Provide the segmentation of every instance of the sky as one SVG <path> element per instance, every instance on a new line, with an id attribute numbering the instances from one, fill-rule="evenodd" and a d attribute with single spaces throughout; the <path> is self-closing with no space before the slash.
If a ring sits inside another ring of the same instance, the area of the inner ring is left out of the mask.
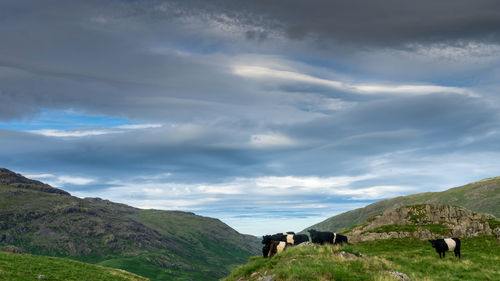
<path id="1" fill-rule="evenodd" d="M 439 191 L 500 174 L 500 2 L 493 0 L 404 1 L 400 0 L 286 0 L 260 1 L 200 0 L 144 1 L 1 0 L 0 8 L 0 166 L 63 189 L 78 197 L 97 197 L 141 208 L 190 211 L 200 215 L 218 218 L 242 233 L 260 235 L 286 231 L 298 231 L 332 216 L 387 198 L 427 191 Z"/>

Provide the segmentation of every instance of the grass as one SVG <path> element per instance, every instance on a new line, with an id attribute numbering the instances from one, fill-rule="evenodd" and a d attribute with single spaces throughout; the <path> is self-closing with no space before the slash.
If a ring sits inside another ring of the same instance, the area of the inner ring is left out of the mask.
<path id="1" fill-rule="evenodd" d="M 240 267 L 233 271 L 224 281 L 243 280 L 258 280 L 261 276 L 274 275 L 276 280 L 347 280 L 351 281 L 374 280 L 391 280 L 388 272 L 390 268 L 389 263 L 376 257 L 366 258 L 356 257 L 352 259 L 346 259 L 340 256 L 341 247 L 337 246 L 327 246 L 311 245 L 313 246 L 295 247 L 288 249 L 284 252 L 270 259 L 265 259 L 261 257 L 253 257 L 249 260 L 248 264 Z"/>
<path id="2" fill-rule="evenodd" d="M 363 233 L 372 232 L 378 233 L 387 232 L 408 232 L 412 233 L 419 230 L 426 229 L 432 232 L 432 233 L 443 234 L 448 234 L 452 230 L 447 227 L 443 225 L 439 224 L 430 224 L 428 225 L 385 225 L 378 227 L 374 229 L 364 231 Z"/>
<path id="3" fill-rule="evenodd" d="M 366 242 L 345 246 L 343 249 L 349 252 L 360 252 L 370 256 L 377 256 L 390 262 L 395 270 L 408 274 L 412 280 L 500 280 L 500 244 L 496 237 L 491 236 L 489 237 L 483 237 L 466 239 L 462 239 L 461 259 L 455 259 L 453 252 L 448 252 L 444 259 L 440 259 L 435 250 L 431 247 L 429 242 L 425 241 L 410 239 L 395 239 L 381 240 Z"/>
<path id="4" fill-rule="evenodd" d="M 486 223 L 487 221 L 491 229 L 494 229 L 500 227 L 500 220 L 494 219 L 486 219 Z"/>
<path id="5" fill-rule="evenodd" d="M 56 281 L 76 281 L 89 280 L 112 281 L 145 281 L 149 279 L 121 270 L 103 267 L 84 263 L 68 259 L 24 254 L 16 254 L 5 252 L 0 252 L 0 280 L 18 281 L 31 280 L 38 280 L 39 275 L 45 275 L 45 280 Z"/>
<path id="6" fill-rule="evenodd" d="M 224 281 L 243 280 L 256 280 L 263 275 L 274 275 L 276 280 L 396 280 L 388 275 L 388 271 L 393 270 L 407 274 L 413 280 L 444 280 L 448 281 L 463 280 L 500 280 L 500 243 L 496 237 L 491 236 L 466 239 L 462 239 L 462 259 L 456 259 L 451 251 L 441 260 L 428 241 L 424 241 L 406 238 L 402 239 L 391 239 L 357 243 L 343 246 L 322 246 L 316 245 L 291 248 L 271 259 L 265 259 L 261 257 L 252 257 L 247 264 L 236 269 Z M 358 256 L 362 254 L 361 258 L 348 259 L 338 256 L 341 250 Z"/>

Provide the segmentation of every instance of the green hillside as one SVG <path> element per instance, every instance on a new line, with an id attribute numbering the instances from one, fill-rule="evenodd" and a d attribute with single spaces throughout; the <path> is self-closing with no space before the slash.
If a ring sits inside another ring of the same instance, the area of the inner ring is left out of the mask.
<path id="1" fill-rule="evenodd" d="M 500 244 L 495 236 L 486 236 L 466 239 L 462 239 L 462 259 L 457 259 L 449 252 L 444 259 L 439 259 L 438 255 L 428 241 L 409 239 L 393 239 L 365 242 L 343 246 L 319 245 L 310 245 L 287 248 L 283 253 L 276 255 L 271 259 L 265 259 L 260 256 L 251 258 L 247 264 L 235 269 L 224 281 L 271 280 L 279 281 L 284 280 L 341 280 L 360 281 L 373 280 L 378 281 L 401 280 L 391 276 L 390 271 L 395 271 L 406 274 L 413 280 L 444 280 L 448 281 L 461 280 L 500 280 Z"/>
<path id="2" fill-rule="evenodd" d="M 0 169 L 0 213 L 0 246 L 13 245 L 27 253 L 50 256 L 65 257 L 85 262 L 123 269 L 156 280 L 217 280 L 226 275 L 237 265 L 245 263 L 250 256 L 259 253 L 260 241 L 255 237 L 240 234 L 219 220 L 178 211 L 144 210 L 95 198 L 80 199 L 36 181 L 32 181 L 5 169 Z"/>
<path id="3" fill-rule="evenodd" d="M 454 188 L 441 192 L 428 192 L 378 201 L 365 207 L 346 212 L 336 216 L 331 217 L 317 224 L 311 226 L 306 229 L 314 229 L 326 231 L 337 231 L 354 226 L 363 222 L 370 217 L 380 214 L 389 209 L 410 205 L 423 204 L 448 204 L 463 207 L 476 212 L 483 213 L 488 213 L 500 218 L 500 177 L 495 177 L 468 184 L 464 186 Z"/>
<path id="4" fill-rule="evenodd" d="M 39 276 L 44 275 L 46 280 L 57 281 L 76 281 L 89 280 L 112 281 L 145 281 L 149 279 L 122 270 L 103 267 L 80 262 L 68 259 L 51 257 L 40 256 L 25 254 L 17 254 L 0 251 L 0 280 L 16 281 L 35 280 L 39 280 Z"/>

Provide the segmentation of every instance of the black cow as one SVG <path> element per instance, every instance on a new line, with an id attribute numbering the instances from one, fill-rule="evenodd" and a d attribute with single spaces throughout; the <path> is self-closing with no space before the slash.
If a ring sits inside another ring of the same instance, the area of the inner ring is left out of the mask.
<path id="1" fill-rule="evenodd" d="M 429 241 L 432 245 L 433 248 L 435 248 L 441 259 L 445 257 L 445 252 L 448 251 L 454 251 L 456 257 L 460 258 L 460 252 L 461 242 L 459 238 L 447 238 L 443 239 L 429 240 Z M 441 258 L 441 253 L 442 253 L 442 257 Z"/>
<path id="2" fill-rule="evenodd" d="M 297 234 L 293 236 L 294 244 L 295 245 L 297 245 L 305 242 L 309 242 L 309 238 L 308 235 L 304 234 Z"/>
<path id="3" fill-rule="evenodd" d="M 335 233 L 334 234 L 334 239 L 333 244 L 339 244 L 348 243 L 348 239 L 347 236 Z"/>
<path id="4" fill-rule="evenodd" d="M 276 233 L 278 234 L 271 235 L 267 235 L 263 236 L 262 243 L 263 244 L 268 244 L 272 241 L 285 241 L 286 243 L 287 237 L 288 236 L 281 233 Z"/>
<path id="5" fill-rule="evenodd" d="M 348 240 L 346 236 L 331 232 L 320 232 L 313 229 L 307 231 L 309 232 L 311 237 L 311 241 L 314 243 L 321 244 L 329 243 L 330 244 L 337 244 L 348 243 Z"/>
<path id="6" fill-rule="evenodd" d="M 262 253 L 264 258 L 267 258 L 270 250 L 270 246 L 272 241 L 270 242 L 269 243 L 264 245 L 262 249 Z"/>
<path id="7" fill-rule="evenodd" d="M 322 244 L 326 243 L 333 244 L 333 242 L 334 234 L 331 232 L 320 232 L 313 229 L 307 231 L 310 233 L 311 239 L 311 240 L 313 243 Z"/>

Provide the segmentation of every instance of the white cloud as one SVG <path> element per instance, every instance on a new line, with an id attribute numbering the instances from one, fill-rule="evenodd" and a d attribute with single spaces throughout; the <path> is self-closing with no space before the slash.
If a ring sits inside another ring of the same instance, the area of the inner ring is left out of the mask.
<path id="1" fill-rule="evenodd" d="M 43 129 L 41 130 L 30 130 L 29 132 L 36 134 L 38 134 L 51 137 L 78 137 L 95 136 L 108 134 L 115 133 L 119 133 L 118 131 L 108 130 L 61 130 L 47 129 Z"/>
<path id="2" fill-rule="evenodd" d="M 389 198 L 394 197 L 405 194 L 412 191 L 416 191 L 418 189 L 410 186 L 388 185 L 382 185 L 380 186 L 373 186 L 365 188 L 355 189 L 341 189 L 333 190 L 333 193 L 339 195 L 344 195 L 351 196 L 351 200 L 371 200 L 385 198 Z"/>
<path id="3" fill-rule="evenodd" d="M 114 128 L 123 129 L 141 129 L 154 128 L 158 128 L 164 126 L 160 124 L 132 124 L 130 125 L 122 125 L 114 127 Z"/>
<path id="4" fill-rule="evenodd" d="M 239 194 L 244 194 L 244 190 L 239 186 L 238 186 L 231 184 L 224 184 L 220 185 L 202 185 L 198 186 L 198 190 L 203 193 L 210 194 L 234 194 L 232 195 Z"/>
<path id="5" fill-rule="evenodd" d="M 43 179 L 52 178 L 56 176 L 52 174 L 51 174 L 23 174 L 23 176 L 24 176 L 31 179 Z"/>
<path id="6" fill-rule="evenodd" d="M 293 176 L 279 177 L 269 176 L 271 177 L 262 177 L 255 179 L 256 185 L 260 187 L 269 187 L 274 188 L 285 189 L 296 188 L 296 187 L 309 190 L 312 189 L 326 189 L 334 187 L 347 186 L 355 182 L 374 178 L 377 176 L 370 174 L 365 174 L 367 175 L 355 176 L 324 177 L 297 177 Z"/>
<path id="7" fill-rule="evenodd" d="M 94 182 L 94 179 L 81 177 L 65 176 L 60 176 L 56 178 L 59 183 L 59 185 L 69 184 L 78 185 L 86 185 L 91 183 Z"/>
<path id="8" fill-rule="evenodd" d="M 71 129 L 67 130 L 45 129 L 35 130 L 29 130 L 28 132 L 45 136 L 54 137 L 68 137 L 72 138 L 79 137 L 95 136 L 111 134 L 122 133 L 128 130 L 138 130 L 142 129 L 159 128 L 163 126 L 160 124 L 133 124 L 129 125 L 122 125 L 108 128 L 100 129 L 83 129 L 75 130 Z"/>
<path id="9" fill-rule="evenodd" d="M 255 134 L 257 135 L 252 135 L 249 144 L 254 147 L 259 148 L 269 148 L 282 147 L 293 146 L 298 144 L 298 142 L 286 136 L 277 134 Z"/>
<path id="10" fill-rule="evenodd" d="M 28 175 L 24 175 L 29 178 L 42 179 L 51 186 L 63 188 L 67 185 L 87 185 L 95 182 L 95 179 L 82 177 L 69 176 L 67 175 L 61 176 L 49 174 L 45 174 L 41 175 Z"/>
<path id="11" fill-rule="evenodd" d="M 472 97 L 479 97 L 479 95 L 468 89 L 464 88 L 444 86 L 419 84 L 355 84 L 321 78 L 293 71 L 273 69 L 265 67 L 244 65 L 236 65 L 233 70 L 235 75 L 246 77 L 261 79 L 277 79 L 297 82 L 314 84 L 350 92 L 354 92 L 360 94 L 395 94 L 418 95 L 424 95 L 436 93 L 451 93 L 460 95 L 464 95 Z"/>

